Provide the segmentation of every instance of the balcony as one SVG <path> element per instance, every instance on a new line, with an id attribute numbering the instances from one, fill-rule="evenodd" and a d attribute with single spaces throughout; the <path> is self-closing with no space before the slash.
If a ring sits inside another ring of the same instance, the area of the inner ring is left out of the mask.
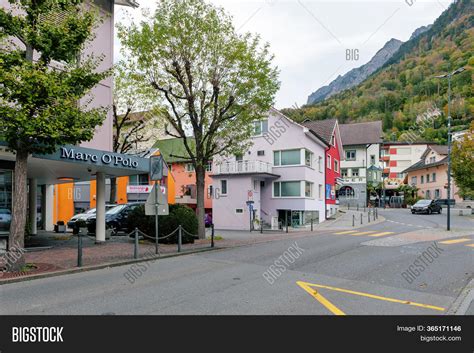
<path id="1" fill-rule="evenodd" d="M 343 184 L 350 183 L 365 183 L 365 177 L 361 177 L 357 176 L 349 177 L 345 176 L 347 177 L 342 177 L 340 178 Z"/>
<path id="2" fill-rule="evenodd" d="M 266 162 L 255 160 L 248 160 L 246 161 L 241 161 L 223 162 L 222 164 L 218 164 L 214 165 L 212 174 L 215 175 L 238 174 L 272 174 L 272 164 Z"/>

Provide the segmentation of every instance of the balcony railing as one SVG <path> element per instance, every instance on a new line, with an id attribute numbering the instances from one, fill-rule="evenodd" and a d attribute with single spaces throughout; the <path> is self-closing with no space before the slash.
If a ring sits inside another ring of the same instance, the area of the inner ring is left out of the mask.
<path id="1" fill-rule="evenodd" d="M 212 174 L 216 175 L 221 174 L 233 174 L 256 173 L 272 173 L 272 164 L 261 161 L 252 160 L 248 161 L 241 161 L 225 162 L 221 164 L 216 164 L 213 168 Z"/>

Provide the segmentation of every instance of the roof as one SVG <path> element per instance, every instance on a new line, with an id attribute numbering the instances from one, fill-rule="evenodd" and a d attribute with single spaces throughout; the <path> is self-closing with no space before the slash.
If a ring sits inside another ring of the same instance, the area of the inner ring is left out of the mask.
<path id="1" fill-rule="evenodd" d="M 433 163 L 429 163 L 427 164 L 425 163 L 425 159 L 423 159 L 411 166 L 403 171 L 401 172 L 403 173 L 407 173 L 412 171 L 434 167 L 446 164 L 447 162 L 448 157 L 446 157 L 441 160 Z"/>
<path id="2" fill-rule="evenodd" d="M 412 142 L 408 141 L 384 141 L 383 143 L 383 147 L 389 147 L 393 145 L 427 145 L 436 144 L 436 142 L 430 141 L 416 141 Z"/>
<path id="3" fill-rule="evenodd" d="M 428 147 L 437 153 L 441 155 L 447 155 L 448 153 L 448 146 L 444 145 L 431 145 Z"/>
<path id="4" fill-rule="evenodd" d="M 182 138 L 172 138 L 166 139 L 158 140 L 153 147 L 159 149 L 164 158 L 166 162 L 171 163 L 183 162 L 187 162 L 191 161 L 191 160 L 187 152 Z M 188 143 L 194 146 L 194 138 L 188 138 Z"/>
<path id="5" fill-rule="evenodd" d="M 345 146 L 350 145 L 360 145 L 382 143 L 382 138 L 383 134 L 382 127 L 382 121 L 374 121 L 372 122 L 366 122 L 350 124 L 341 124 L 339 127 L 341 135 L 342 144 Z"/>
<path id="6" fill-rule="evenodd" d="M 331 138 L 333 134 L 337 121 L 336 119 L 330 119 L 326 120 L 307 121 L 302 123 L 302 125 L 308 128 L 318 136 L 325 142 L 330 145 L 331 141 Z"/>

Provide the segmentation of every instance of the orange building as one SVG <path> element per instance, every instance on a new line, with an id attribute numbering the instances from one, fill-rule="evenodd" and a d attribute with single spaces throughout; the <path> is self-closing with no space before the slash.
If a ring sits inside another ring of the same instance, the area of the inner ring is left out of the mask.
<path id="1" fill-rule="evenodd" d="M 194 168 L 189 159 L 182 157 L 188 155 L 185 149 L 183 142 L 181 138 L 172 138 L 170 139 L 164 139 L 157 141 L 154 147 L 159 149 L 168 165 L 170 172 L 171 179 L 173 179 L 174 185 L 175 203 L 180 204 L 184 204 L 194 209 L 196 208 L 197 201 L 196 194 L 196 178 Z M 210 174 L 213 165 L 210 162 L 206 169 L 205 183 L 206 195 L 204 204 L 206 213 L 212 213 L 212 181 Z M 170 185 L 169 194 L 173 193 Z"/>

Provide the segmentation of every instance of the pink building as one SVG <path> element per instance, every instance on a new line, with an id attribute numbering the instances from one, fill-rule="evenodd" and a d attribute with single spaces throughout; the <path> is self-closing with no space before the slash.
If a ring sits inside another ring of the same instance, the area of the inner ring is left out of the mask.
<path id="1" fill-rule="evenodd" d="M 404 170 L 403 173 L 407 173 L 408 183 L 409 184 L 418 188 L 418 196 L 427 199 L 447 199 L 447 187 L 448 183 L 447 176 L 447 146 L 435 145 L 429 145 L 421 157 L 419 162 Z M 453 179 L 452 182 L 451 198 L 456 200 L 456 204 L 464 200 L 458 195 L 458 189 Z"/>

